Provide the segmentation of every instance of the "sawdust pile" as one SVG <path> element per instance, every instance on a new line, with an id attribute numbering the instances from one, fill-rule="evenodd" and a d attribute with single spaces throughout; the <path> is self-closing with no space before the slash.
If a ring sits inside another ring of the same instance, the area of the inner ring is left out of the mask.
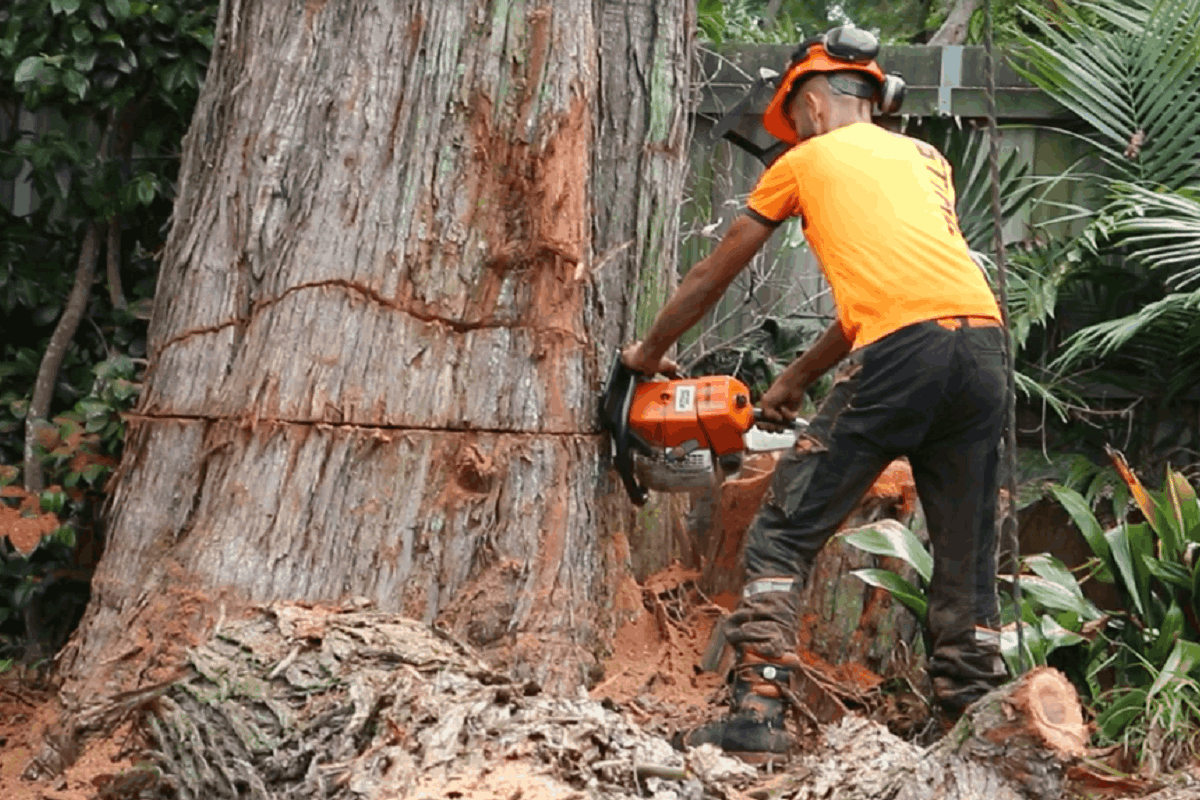
<path id="1" fill-rule="evenodd" d="M 633 618 L 618 629 L 614 638 L 612 652 L 605 663 L 605 679 L 592 689 L 591 696 L 598 700 L 606 699 L 625 705 L 643 723 L 672 721 L 679 723 L 697 719 L 717 696 L 722 684 L 720 676 L 698 669 L 714 624 L 727 609 L 704 596 L 697 587 L 699 573 L 676 564 L 647 578 L 641 586 L 641 607 Z"/>
<path id="2" fill-rule="evenodd" d="M 467 800 L 508 800 L 515 796 L 545 798 L 720 798 L 757 777 L 755 770 L 708 747 L 684 756 L 614 704 L 584 698 L 548 697 L 533 683 L 518 684 L 491 669 L 469 648 L 411 619 L 365 611 L 280 605 L 228 624 L 189 656 L 190 677 L 165 689 L 145 721 L 145 736 L 166 788 L 182 799 L 299 797 L 350 798 L 463 798 Z"/>
<path id="3" fill-rule="evenodd" d="M 885 726 L 852 713 L 835 722 L 808 729 L 788 766 L 770 775 L 705 746 L 682 755 L 660 733 L 666 723 L 638 703 L 665 712 L 670 707 L 662 675 L 641 688 L 639 703 L 546 695 L 535 684 L 515 682 L 492 669 L 473 651 L 440 632 L 407 618 L 361 610 L 279 605 L 222 625 L 207 642 L 189 652 L 189 674 L 146 705 L 138 727 L 90 744 L 76 770 L 54 783 L 1 782 L 0 797 L 45 800 L 105 800 L 170 797 L 188 799 L 308 797 L 366 800 L 381 798 L 508 800 L 515 798 L 590 800 L 815 800 L 834 796 L 864 800 L 896 788 L 895 777 L 914 774 L 938 752 L 895 737 Z M 1177 800 L 1198 795 L 1195 782 L 1163 789 L 1154 800 Z M 688 588 L 686 580 L 672 584 L 660 575 L 654 597 L 661 601 Z M 30 714 L 45 717 L 51 707 L 24 703 Z M 664 603 L 666 619 L 671 621 L 671 603 Z M 905 788 L 898 797 L 920 797 Z M 1096 787 L 1092 780 L 1072 787 Z"/>
<path id="4" fill-rule="evenodd" d="M 629 617 L 613 637 L 612 650 L 604 662 L 604 678 L 591 692 L 591 697 L 621 702 L 644 723 L 656 725 L 665 735 L 709 718 L 724 698 L 723 676 L 730 654 L 708 653 L 711 671 L 701 671 L 715 624 L 736 605 L 743 583 L 741 563 L 746 531 L 767 490 L 778 459 L 772 454 L 759 454 L 748 460 L 739 478 L 726 481 L 717 495 L 700 499 L 710 505 L 695 517 L 691 535 L 704 543 L 708 557 L 693 570 L 677 563 L 623 590 L 623 609 Z M 894 604 L 884 591 L 871 591 L 845 572 L 859 566 L 878 566 L 861 552 L 838 556 L 844 548 L 831 546 L 817 564 L 823 580 L 835 588 L 839 580 L 872 599 L 871 603 L 834 608 L 829 620 L 807 608 L 798 652 L 815 686 L 858 709 L 868 704 L 863 698 L 877 695 L 885 679 L 859 660 L 838 658 L 848 654 L 828 645 L 846 637 L 842 629 L 867 617 L 885 632 L 902 639 L 904 632 L 892 632 L 875 618 L 889 614 L 907 620 L 907 610 L 891 611 Z M 888 466 L 875 482 L 850 520 L 855 523 L 883 517 L 910 521 L 919 506 L 910 466 L 903 458 Z M 908 730 L 920 724 L 924 705 L 908 691 L 900 707 L 879 711 L 895 730 Z M 893 665 L 888 676 L 911 672 L 914 665 Z M 844 594 L 831 591 L 828 597 L 844 601 Z"/>
<path id="5" fill-rule="evenodd" d="M 58 719 L 61 709 L 55 695 L 47 689 L 43 676 L 29 673 L 19 667 L 14 667 L 0 675 L 0 799 L 12 800 L 113 800 L 138 797 L 136 793 L 122 793 L 116 790 L 126 786 L 126 777 L 140 774 L 137 762 L 140 743 L 129 724 L 120 725 L 110 736 L 94 741 L 62 775 L 39 780 L 27 780 L 23 775 L 31 760 L 43 747 L 43 733 Z"/>

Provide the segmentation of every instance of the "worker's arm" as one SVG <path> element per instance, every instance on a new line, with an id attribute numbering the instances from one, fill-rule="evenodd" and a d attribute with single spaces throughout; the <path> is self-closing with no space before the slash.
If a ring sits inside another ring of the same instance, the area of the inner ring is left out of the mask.
<path id="1" fill-rule="evenodd" d="M 735 277 L 753 257 L 775 229 L 746 215 L 739 215 L 733 222 L 725 235 L 712 253 L 693 266 L 658 313 L 644 339 L 626 347 L 621 355 L 625 365 L 644 374 L 678 371 L 677 364 L 663 357 L 682 334 L 699 321 L 724 293 Z"/>
<path id="2" fill-rule="evenodd" d="M 789 365 L 760 399 L 759 404 L 765 418 L 776 421 L 793 420 L 802 400 L 805 388 L 850 352 L 853 343 L 846 338 L 839 321 L 834 320 L 811 347 Z"/>

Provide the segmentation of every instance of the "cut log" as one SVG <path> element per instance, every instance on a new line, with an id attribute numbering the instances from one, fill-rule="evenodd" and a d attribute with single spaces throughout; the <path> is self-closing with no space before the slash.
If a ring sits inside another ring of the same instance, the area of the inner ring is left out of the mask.
<path id="1" fill-rule="evenodd" d="M 896 737 L 880 724 L 852 715 L 822 729 L 818 745 L 791 765 L 775 796 L 792 800 L 816 800 L 835 795 L 842 800 L 925 800 L 936 797 L 945 800 L 1048 800 L 1061 798 L 1068 785 L 1067 769 L 1084 754 L 1088 733 L 1073 685 L 1056 669 L 1041 667 L 994 691 L 970 708 L 957 725 L 928 751 Z"/>
<path id="2" fill-rule="evenodd" d="M 1029 797 L 1057 797 L 1064 782 L 1066 766 L 1084 755 L 1090 734 L 1085 724 L 1075 688 L 1060 671 L 1048 667 L 1034 668 L 1019 680 L 997 690 L 970 708 L 941 746 L 943 750 L 950 749 L 963 757 L 987 762 L 1015 783 L 1022 786 Z"/>

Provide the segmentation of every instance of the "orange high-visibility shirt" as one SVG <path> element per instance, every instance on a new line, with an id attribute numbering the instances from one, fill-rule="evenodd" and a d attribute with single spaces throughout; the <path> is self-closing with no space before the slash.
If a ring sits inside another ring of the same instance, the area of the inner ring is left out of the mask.
<path id="1" fill-rule="evenodd" d="M 834 295 L 841 327 L 856 350 L 908 325 L 942 317 L 977 316 L 1001 320 L 999 307 L 984 275 L 971 258 L 954 210 L 955 196 L 949 163 L 933 146 L 862 121 L 810 139 L 786 152 L 762 175 L 748 202 L 748 212 L 763 223 L 777 225 L 791 216 L 801 216 L 806 239 L 817 256 Z"/>

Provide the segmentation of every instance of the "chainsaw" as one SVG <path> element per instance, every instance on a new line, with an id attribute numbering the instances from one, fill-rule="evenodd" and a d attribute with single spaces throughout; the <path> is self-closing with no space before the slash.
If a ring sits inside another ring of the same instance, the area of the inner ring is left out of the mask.
<path id="1" fill-rule="evenodd" d="M 711 376 L 657 380 L 625 367 L 617 353 L 600 400 L 600 424 L 610 435 L 613 462 L 633 503 L 643 505 L 650 489 L 661 492 L 688 492 L 716 485 L 739 472 L 745 454 L 783 449 L 793 446 L 799 433 L 807 427 L 807 422 L 799 418 L 789 426 L 778 426 L 765 422 L 760 426 L 761 412 L 751 405 L 749 387 L 732 376 Z"/>

